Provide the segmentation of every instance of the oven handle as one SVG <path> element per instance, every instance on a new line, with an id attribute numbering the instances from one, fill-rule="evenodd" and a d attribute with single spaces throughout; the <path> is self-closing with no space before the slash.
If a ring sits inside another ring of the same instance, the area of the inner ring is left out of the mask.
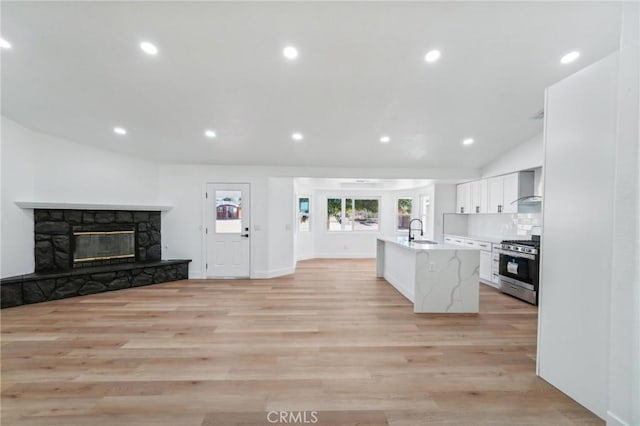
<path id="1" fill-rule="evenodd" d="M 502 249 L 497 249 L 497 252 L 501 255 L 505 255 L 510 256 L 516 258 L 525 258 L 531 260 L 536 260 L 536 255 L 520 252 Z"/>

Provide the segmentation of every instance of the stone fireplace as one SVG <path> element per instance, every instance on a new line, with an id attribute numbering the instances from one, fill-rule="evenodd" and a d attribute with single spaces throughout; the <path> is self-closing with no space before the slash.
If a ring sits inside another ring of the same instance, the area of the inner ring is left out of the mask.
<path id="1" fill-rule="evenodd" d="M 160 232 L 161 222 L 160 212 L 146 211 L 111 211 L 36 209 L 34 213 L 35 247 L 35 272 L 43 272 L 66 271 L 74 268 L 160 260 L 161 256 L 161 236 Z"/>
<path id="2" fill-rule="evenodd" d="M 34 208 L 34 273 L 1 279 L 0 283 L 2 308 L 108 291 L 178 280 L 187 279 L 189 259 L 161 260 L 161 211 L 153 211 L 55 209 Z"/>

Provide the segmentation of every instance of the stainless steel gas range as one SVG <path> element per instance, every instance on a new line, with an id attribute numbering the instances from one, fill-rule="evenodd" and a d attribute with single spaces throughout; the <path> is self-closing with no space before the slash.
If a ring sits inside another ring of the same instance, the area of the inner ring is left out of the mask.
<path id="1" fill-rule="evenodd" d="M 505 240 L 501 242 L 501 246 L 499 262 L 499 287 L 501 291 L 535 305 L 538 305 L 539 281 L 539 272 L 540 236 L 533 236 L 533 240 Z"/>

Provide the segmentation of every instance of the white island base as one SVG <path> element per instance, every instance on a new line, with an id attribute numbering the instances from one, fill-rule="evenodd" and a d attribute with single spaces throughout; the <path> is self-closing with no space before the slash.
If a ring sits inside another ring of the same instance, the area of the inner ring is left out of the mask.
<path id="1" fill-rule="evenodd" d="M 479 270 L 480 254 L 478 249 L 440 244 L 427 244 L 409 243 L 406 237 L 394 239 L 377 239 L 377 276 L 383 278 L 414 304 L 414 313 L 479 313 Z"/>

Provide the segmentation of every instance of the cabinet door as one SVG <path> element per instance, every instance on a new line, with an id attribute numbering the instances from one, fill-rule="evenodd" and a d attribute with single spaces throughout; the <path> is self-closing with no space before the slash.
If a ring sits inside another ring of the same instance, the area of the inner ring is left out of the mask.
<path id="1" fill-rule="evenodd" d="M 456 209 L 456 213 L 465 213 L 464 210 L 464 206 L 465 200 L 464 191 L 465 189 L 464 184 L 458 184 L 457 187 Z"/>
<path id="2" fill-rule="evenodd" d="M 481 194 L 480 181 L 475 181 L 470 183 L 470 204 L 469 213 L 473 214 L 480 213 Z"/>
<path id="3" fill-rule="evenodd" d="M 482 213 L 487 213 L 488 211 L 488 179 L 484 179 L 479 182 L 480 201 L 479 202 L 479 212 Z"/>
<path id="4" fill-rule="evenodd" d="M 512 203 L 519 198 L 519 174 L 517 173 L 507 175 L 503 176 L 503 205 L 502 212 L 509 213 L 517 213 L 518 207 L 517 203 Z"/>
<path id="5" fill-rule="evenodd" d="M 502 175 L 497 177 L 489 178 L 488 181 L 488 202 L 487 213 L 498 213 L 502 211 L 503 199 L 503 179 Z"/>
<path id="6" fill-rule="evenodd" d="M 457 194 L 456 213 L 461 213 L 466 214 L 470 212 L 470 186 L 469 182 L 464 184 L 459 184 L 457 187 Z"/>
<path id="7" fill-rule="evenodd" d="M 492 281 L 492 257 L 491 252 L 480 250 L 480 265 L 479 274 L 481 279 L 488 281 Z"/>

